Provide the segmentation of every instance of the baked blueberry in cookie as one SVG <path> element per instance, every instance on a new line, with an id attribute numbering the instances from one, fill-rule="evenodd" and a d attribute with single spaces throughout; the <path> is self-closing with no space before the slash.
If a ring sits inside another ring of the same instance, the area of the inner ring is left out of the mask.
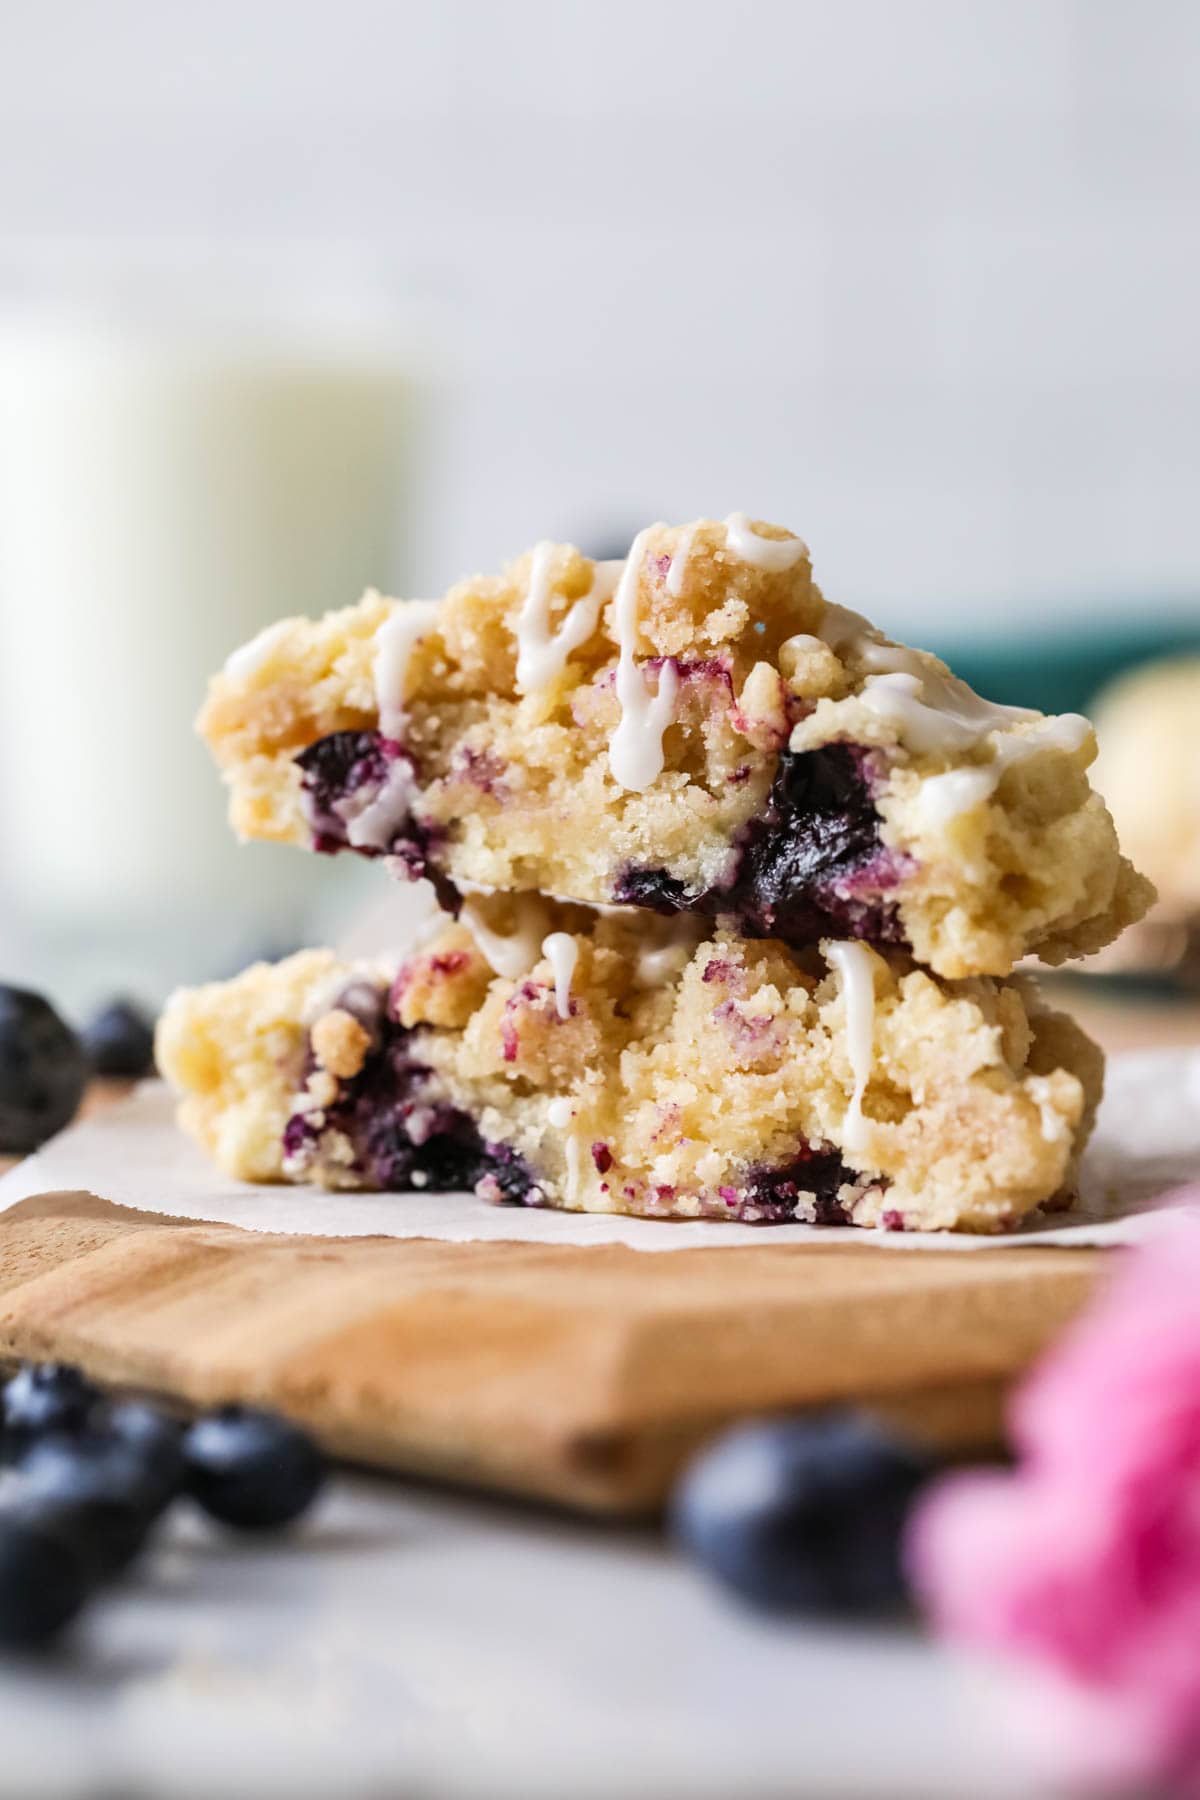
<path id="1" fill-rule="evenodd" d="M 854 745 L 836 743 L 811 751 L 781 753 L 765 809 L 743 827 L 735 846 L 731 877 L 718 886 L 692 893 L 664 870 L 630 867 L 620 874 L 613 898 L 665 914 L 692 911 L 726 921 L 744 936 L 771 937 L 802 946 L 826 935 L 850 936 L 881 944 L 904 942 L 893 896 L 905 872 L 904 860 L 881 841 L 881 821 L 873 800 L 872 753 Z"/>

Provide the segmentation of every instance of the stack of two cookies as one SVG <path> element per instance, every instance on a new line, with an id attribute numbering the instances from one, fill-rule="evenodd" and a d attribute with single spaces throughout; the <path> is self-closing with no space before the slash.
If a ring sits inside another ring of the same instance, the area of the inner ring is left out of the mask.
<path id="1" fill-rule="evenodd" d="M 1032 955 L 1054 963 L 1098 949 L 1146 910 L 1152 891 L 1120 855 L 1110 816 L 1085 775 L 1096 749 L 1088 721 L 987 704 L 930 655 L 902 647 L 820 594 L 800 538 L 737 514 L 725 521 L 646 528 L 621 563 L 595 563 L 570 547 L 543 542 L 496 577 L 466 580 L 437 604 L 366 599 L 319 621 L 286 620 L 236 653 L 214 681 L 200 724 L 232 788 L 232 821 L 240 835 L 377 858 L 392 873 L 432 880 L 446 917 L 437 932 L 395 966 L 353 967 L 316 950 L 171 999 L 159 1030 L 159 1065 L 181 1094 L 180 1120 L 232 1174 L 256 1180 L 317 1180 L 331 1187 L 474 1189 L 483 1199 L 655 1216 L 856 1224 L 893 1229 L 1001 1230 L 1035 1208 L 1067 1199 L 1101 1086 L 1102 1057 L 1070 1018 L 1045 1009 L 1016 963 Z"/>

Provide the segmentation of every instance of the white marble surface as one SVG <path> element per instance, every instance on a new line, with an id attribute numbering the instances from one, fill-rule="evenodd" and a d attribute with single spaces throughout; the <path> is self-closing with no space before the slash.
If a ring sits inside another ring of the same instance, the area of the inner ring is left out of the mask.
<path id="1" fill-rule="evenodd" d="M 181 1506 L 138 1576 L 100 1601 L 65 1650 L 43 1662 L 0 1664 L 0 1794 L 7 1796 L 307 1796 L 554 1796 L 821 1796 L 1008 1797 L 1032 1800 L 1037 1790 L 951 1660 L 907 1628 L 823 1631 L 766 1623 L 737 1610 L 650 1532 L 596 1526 L 529 1509 L 360 1477 L 340 1478 L 298 1538 L 250 1545 L 219 1536 Z"/>

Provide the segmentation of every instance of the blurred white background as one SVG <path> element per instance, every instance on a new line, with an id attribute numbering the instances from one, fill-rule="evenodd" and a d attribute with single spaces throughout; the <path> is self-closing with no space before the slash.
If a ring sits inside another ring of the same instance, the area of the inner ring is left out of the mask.
<path id="1" fill-rule="evenodd" d="M 328 268 L 380 268 L 434 325 L 446 379 L 430 483 L 403 572 L 416 588 L 437 588 L 548 533 L 617 540 L 646 518 L 747 508 L 805 532 L 827 590 L 898 622 L 955 626 L 1139 604 L 1195 605 L 1200 467 L 1200 245 L 1200 8 L 1189 0 L 634 0 L 472 0 L 208 1 L 202 8 L 142 0 L 8 0 L 0 14 L 0 225 L 11 249 L 75 239 L 299 245 Z"/>
<path id="2" fill-rule="evenodd" d="M 747 510 L 803 532 L 827 593 L 947 652 L 986 691 L 1055 709 L 1083 706 L 1116 668 L 1200 633 L 1200 235 L 1200 7 L 1191 0 L 425 0 L 104 0 L 6 0 L 0 10 L 0 331 L 10 352 L 0 396 L 0 809 L 4 817 L 0 961 L 71 996 L 126 983 L 149 994 L 307 936 L 334 934 L 371 876 L 228 838 L 218 783 L 189 726 L 209 671 L 268 617 L 350 603 L 367 580 L 403 594 L 433 593 L 550 535 L 611 556 L 647 521 Z M 394 412 L 358 440 L 341 377 L 318 348 L 286 360 L 295 317 L 337 315 L 347 355 L 402 369 Z M 62 300 L 104 311 L 115 292 L 125 341 L 98 348 L 78 318 L 38 365 L 7 326 L 19 310 L 57 331 Z M 253 344 L 211 338 L 228 293 L 253 317 Z M 55 721 L 33 759 L 27 717 Z"/>

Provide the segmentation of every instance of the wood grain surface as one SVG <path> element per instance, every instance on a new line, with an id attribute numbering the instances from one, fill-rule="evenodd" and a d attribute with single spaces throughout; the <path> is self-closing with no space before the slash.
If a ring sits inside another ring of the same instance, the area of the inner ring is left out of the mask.
<path id="1" fill-rule="evenodd" d="M 0 1354 L 73 1359 L 99 1379 L 172 1397 L 192 1407 L 234 1398 L 278 1407 L 309 1426 L 334 1453 L 356 1460 L 612 1512 L 646 1511 L 661 1501 L 682 1459 L 712 1431 L 744 1413 L 861 1400 L 937 1443 L 969 1447 L 997 1441 L 1002 1391 L 1085 1301 L 1103 1258 L 1100 1252 L 1017 1249 L 981 1255 L 815 1246 L 730 1247 L 647 1255 L 625 1248 L 272 1236 L 136 1213 L 78 1193 L 27 1199 L 0 1216 Z"/>

